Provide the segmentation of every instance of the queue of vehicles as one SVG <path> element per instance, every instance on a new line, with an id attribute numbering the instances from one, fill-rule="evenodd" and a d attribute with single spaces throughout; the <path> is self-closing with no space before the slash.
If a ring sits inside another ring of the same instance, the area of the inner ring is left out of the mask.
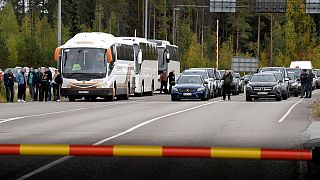
<path id="1" fill-rule="evenodd" d="M 256 100 L 260 98 L 273 98 L 279 101 L 288 99 L 292 95 L 298 97 L 301 92 L 301 87 L 300 76 L 303 70 L 305 70 L 309 73 L 313 72 L 314 76 L 312 86 L 314 87 L 311 89 L 315 89 L 317 80 L 317 75 L 313 69 L 310 61 L 293 61 L 290 66 L 290 68 L 280 67 L 264 67 L 259 70 L 259 73 L 253 75 L 248 79 L 245 80 L 247 84 L 246 87 L 246 101 L 252 101 L 252 98 Z"/>
<path id="2" fill-rule="evenodd" d="M 208 100 L 215 97 L 222 96 L 223 88 L 223 84 L 224 82 L 222 78 L 226 70 L 218 70 L 214 68 L 192 68 L 183 71 L 181 75 L 178 79 L 175 86 L 173 86 L 171 94 L 171 101 L 175 101 L 183 99 L 193 99 Z M 238 95 L 244 92 L 244 86 L 243 79 L 241 78 L 239 73 L 236 73 L 230 70 L 232 74 L 233 79 L 231 85 L 231 91 L 233 95 Z"/>

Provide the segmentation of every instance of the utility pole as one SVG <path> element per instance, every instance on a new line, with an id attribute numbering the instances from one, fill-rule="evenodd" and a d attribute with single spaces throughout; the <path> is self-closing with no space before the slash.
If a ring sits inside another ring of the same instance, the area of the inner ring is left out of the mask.
<path id="1" fill-rule="evenodd" d="M 179 11 L 181 9 L 179 8 L 174 8 L 173 11 L 173 23 L 172 27 L 173 25 L 172 30 L 172 43 L 175 44 L 176 34 L 176 23 L 177 25 L 176 20 L 176 11 Z"/>
<path id="2" fill-rule="evenodd" d="M 216 69 L 219 69 L 219 19 L 217 19 L 217 23 L 216 38 Z"/>
<path id="3" fill-rule="evenodd" d="M 261 24 L 260 25 L 261 22 L 260 15 L 259 13 L 258 20 L 258 36 L 257 45 L 258 43 L 257 51 L 257 55 L 256 55 L 259 60 L 260 54 L 260 33 L 261 29 L 260 31 L 261 26 L 260 28 Z"/>
<path id="4" fill-rule="evenodd" d="M 58 0 L 58 46 L 62 45 L 61 44 L 61 0 Z"/>
<path id="5" fill-rule="evenodd" d="M 271 13 L 270 18 L 270 59 L 269 66 L 272 66 L 273 62 L 273 16 Z"/>
<path id="6" fill-rule="evenodd" d="M 144 22 L 145 20 L 144 27 L 144 36 L 147 40 L 148 38 L 148 0 L 145 0 L 145 9 Z"/>

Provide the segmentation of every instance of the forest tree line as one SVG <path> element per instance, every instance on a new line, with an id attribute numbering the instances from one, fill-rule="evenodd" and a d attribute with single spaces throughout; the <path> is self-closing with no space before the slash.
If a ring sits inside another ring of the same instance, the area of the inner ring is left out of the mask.
<path id="1" fill-rule="evenodd" d="M 236 5 L 243 8 L 237 8 L 236 13 L 209 13 L 209 0 L 148 0 L 148 38 L 153 39 L 160 39 L 169 40 L 179 46 L 182 69 L 201 66 L 214 67 L 216 59 L 216 45 L 217 19 L 219 19 L 219 69 L 229 68 L 232 56 L 249 57 L 259 57 L 259 66 L 288 66 L 292 60 L 311 60 L 314 67 L 320 68 L 320 48 L 319 44 L 320 30 L 320 15 L 305 14 L 305 0 L 288 0 L 286 12 L 273 14 L 267 13 L 258 14 L 253 12 L 251 8 L 246 8 L 252 4 L 250 0 L 238 0 Z M 0 68 L 20 66 L 55 66 L 53 59 L 53 54 L 57 44 L 57 0 L 0 0 Z M 136 31 L 137 36 L 144 37 L 144 0 L 62 0 L 62 43 L 66 42 L 69 38 L 80 32 L 103 32 L 110 33 L 116 36 L 134 36 Z M 260 42 L 258 47 L 258 20 L 260 16 Z M 272 30 L 272 44 L 271 41 L 271 26 Z"/>

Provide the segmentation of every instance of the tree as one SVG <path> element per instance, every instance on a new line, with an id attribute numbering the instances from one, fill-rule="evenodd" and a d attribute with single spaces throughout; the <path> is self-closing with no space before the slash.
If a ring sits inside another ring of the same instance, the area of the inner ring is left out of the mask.
<path id="1" fill-rule="evenodd" d="M 11 3 L 7 3 L 2 13 L 2 17 L 0 21 L 0 26 L 2 30 L 1 33 L 2 38 L 5 39 L 6 45 L 8 49 L 9 53 L 8 60 L 10 65 L 16 65 L 18 60 L 18 53 L 17 45 L 19 30 L 19 25 L 18 25 L 16 17 L 13 10 L 13 5 L 12 7 Z"/>

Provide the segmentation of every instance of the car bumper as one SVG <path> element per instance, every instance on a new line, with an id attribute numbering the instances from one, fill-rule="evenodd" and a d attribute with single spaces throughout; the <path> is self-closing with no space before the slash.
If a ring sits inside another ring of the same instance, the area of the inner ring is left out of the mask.
<path id="1" fill-rule="evenodd" d="M 249 97 L 267 98 L 275 98 L 282 95 L 280 93 L 279 91 L 262 91 L 264 92 L 252 91 L 253 90 L 245 92 L 248 94 L 245 94 Z"/>
<path id="2" fill-rule="evenodd" d="M 206 92 L 198 92 L 186 93 L 176 92 L 172 92 L 171 97 L 174 99 L 201 99 L 206 98 Z"/>

